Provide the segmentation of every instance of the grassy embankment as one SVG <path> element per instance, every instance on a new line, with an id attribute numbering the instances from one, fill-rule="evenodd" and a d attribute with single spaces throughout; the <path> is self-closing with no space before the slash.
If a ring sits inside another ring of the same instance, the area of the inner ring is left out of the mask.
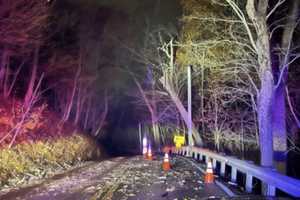
<path id="1" fill-rule="evenodd" d="M 0 105 L 0 190 L 6 187 L 17 186 L 40 178 L 49 177 L 57 173 L 81 164 L 85 161 L 101 158 L 102 152 L 94 140 L 90 137 L 79 133 L 75 126 L 67 123 L 59 126 L 60 118 L 50 111 L 43 105 L 33 108 L 22 125 L 21 131 L 17 133 L 16 139 L 11 147 L 9 147 L 15 133 L 14 129 L 22 117 L 21 103 L 16 101 L 12 103 L 7 102 Z"/>
<path id="2" fill-rule="evenodd" d="M 95 143 L 84 135 L 75 135 L 66 137 L 58 138 L 54 140 L 39 141 L 31 143 L 26 143 L 18 144 L 11 148 L 4 148 L 0 149 L 0 186 L 14 186 L 25 183 L 31 179 L 41 178 L 50 176 L 54 174 L 58 171 L 64 170 L 77 165 L 84 161 L 92 160 L 100 156 L 100 152 Z"/>

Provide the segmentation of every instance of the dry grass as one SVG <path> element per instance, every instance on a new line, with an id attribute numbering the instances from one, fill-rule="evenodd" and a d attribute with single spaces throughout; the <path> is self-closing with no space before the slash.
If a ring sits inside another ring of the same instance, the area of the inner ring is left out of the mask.
<path id="1" fill-rule="evenodd" d="M 34 177 L 42 178 L 59 169 L 66 169 L 83 161 L 87 161 L 92 159 L 99 158 L 101 153 L 95 142 L 91 138 L 78 134 L 73 134 L 75 135 L 55 139 L 55 140 L 51 139 L 43 141 L 38 141 L 30 143 L 23 143 L 16 145 L 12 148 L 4 148 L 0 149 L 0 186 L 10 186 L 22 183 L 31 178 Z"/>

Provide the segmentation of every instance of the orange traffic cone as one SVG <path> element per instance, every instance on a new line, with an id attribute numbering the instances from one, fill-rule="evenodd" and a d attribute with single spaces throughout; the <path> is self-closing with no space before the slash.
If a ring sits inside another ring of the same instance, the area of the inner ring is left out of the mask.
<path id="1" fill-rule="evenodd" d="M 209 160 L 207 164 L 207 167 L 204 180 L 205 183 L 212 183 L 214 182 L 214 178 L 212 164 L 211 160 Z"/>
<path id="2" fill-rule="evenodd" d="M 143 156 L 146 160 L 147 158 L 147 147 L 143 147 L 143 151 L 142 154 L 143 152 Z"/>
<path id="3" fill-rule="evenodd" d="M 165 153 L 163 162 L 163 166 L 162 166 L 164 171 L 166 171 L 170 170 L 171 166 L 170 167 L 169 157 L 168 153 Z"/>
<path id="4" fill-rule="evenodd" d="M 149 146 L 147 154 L 147 159 L 149 160 L 153 160 L 152 155 L 152 151 L 150 146 Z"/>

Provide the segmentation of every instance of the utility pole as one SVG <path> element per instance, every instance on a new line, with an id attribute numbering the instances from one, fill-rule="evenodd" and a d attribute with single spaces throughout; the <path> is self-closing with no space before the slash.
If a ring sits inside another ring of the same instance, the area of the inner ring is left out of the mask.
<path id="1" fill-rule="evenodd" d="M 143 150 L 142 137 L 142 130 L 141 123 L 139 123 L 139 128 L 138 126 L 139 132 L 139 142 L 140 150 L 142 151 Z"/>
<path id="2" fill-rule="evenodd" d="M 189 147 L 191 147 L 193 146 L 192 129 L 192 82 L 191 77 L 192 67 L 190 64 L 187 69 L 187 78 L 188 84 L 187 82 L 188 87 L 187 90 L 188 88 L 187 94 L 188 92 L 188 143 Z"/>

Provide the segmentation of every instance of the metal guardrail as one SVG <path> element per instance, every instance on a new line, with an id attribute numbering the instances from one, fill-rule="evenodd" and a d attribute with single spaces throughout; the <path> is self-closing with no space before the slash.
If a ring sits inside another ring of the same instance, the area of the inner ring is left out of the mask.
<path id="1" fill-rule="evenodd" d="M 294 197 L 300 197 L 300 180 L 283 175 L 273 169 L 261 167 L 250 163 L 246 161 L 240 160 L 236 158 L 228 156 L 223 156 L 206 149 L 195 147 L 183 147 L 179 149 L 174 149 L 173 153 L 174 152 L 180 155 L 191 157 L 202 160 L 204 156 L 207 163 L 208 159 L 212 159 L 213 163 L 213 167 L 216 168 L 218 161 L 220 164 L 220 175 L 225 177 L 226 169 L 226 165 L 231 167 L 230 173 L 232 182 L 237 182 L 237 173 L 238 171 L 246 175 L 246 181 L 245 186 L 246 192 L 251 193 L 253 188 L 253 178 L 259 179 L 266 187 L 263 195 L 270 196 L 276 196 L 276 188 Z"/>

